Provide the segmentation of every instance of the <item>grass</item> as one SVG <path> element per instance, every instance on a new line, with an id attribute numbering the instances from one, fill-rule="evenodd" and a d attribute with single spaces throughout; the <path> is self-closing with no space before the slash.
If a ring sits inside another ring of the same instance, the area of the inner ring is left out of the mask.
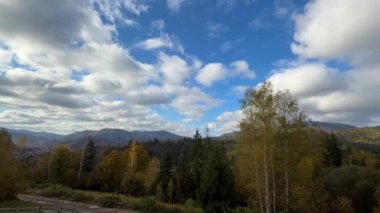
<path id="1" fill-rule="evenodd" d="M 106 193 L 90 191 L 76 190 L 58 185 L 52 185 L 37 189 L 29 189 L 26 193 L 56 198 L 73 201 L 86 203 L 95 204 L 105 207 L 116 208 L 122 208 L 131 210 L 135 210 L 141 212 L 148 212 L 155 213 L 153 212 L 184 213 L 199 213 L 203 212 L 201 209 L 187 203 L 183 204 L 170 204 L 157 201 L 154 197 L 134 197 L 125 195 L 110 193 Z"/>
<path id="2" fill-rule="evenodd" d="M 26 201 L 24 201 L 17 199 L 12 199 L 10 200 L 0 201 L 0 208 L 8 208 L 25 207 L 38 207 L 39 205 L 35 203 Z"/>

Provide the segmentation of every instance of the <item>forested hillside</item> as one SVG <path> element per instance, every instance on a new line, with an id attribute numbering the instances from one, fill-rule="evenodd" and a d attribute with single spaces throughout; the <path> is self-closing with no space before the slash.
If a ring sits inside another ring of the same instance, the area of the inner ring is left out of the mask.
<path id="1" fill-rule="evenodd" d="M 270 83 L 265 83 L 260 88 L 248 90 L 242 102 L 243 119 L 240 124 L 240 130 L 233 139 L 227 136 L 222 139 L 211 138 L 196 131 L 193 137 L 166 141 L 152 140 L 141 143 L 134 141 L 125 144 L 101 146 L 96 144 L 90 136 L 82 140 L 83 146 L 77 148 L 66 145 L 57 145 L 48 151 L 31 156 L 27 148 L 27 140 L 23 139 L 13 145 L 9 134 L 3 129 L 0 134 L 0 199 L 11 197 L 22 191 L 29 193 L 71 200 L 94 203 L 109 207 L 127 208 L 147 212 L 237 212 L 343 212 L 378 212 L 380 199 L 380 164 L 379 155 L 373 152 L 357 148 L 342 140 L 341 133 L 329 133 L 309 126 L 307 116 L 299 109 L 297 101 L 287 92 L 274 92 Z M 376 128 L 364 130 L 376 138 Z M 360 129 L 343 131 L 361 131 Z"/>

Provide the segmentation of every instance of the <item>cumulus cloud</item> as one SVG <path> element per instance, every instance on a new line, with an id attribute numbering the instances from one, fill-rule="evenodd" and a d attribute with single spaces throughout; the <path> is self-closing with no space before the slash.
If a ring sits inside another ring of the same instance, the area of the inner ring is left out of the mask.
<path id="1" fill-rule="evenodd" d="M 380 17 L 377 10 L 380 6 L 380 2 L 375 0 L 362 1 L 348 0 L 338 0 L 334 1 L 322 0 L 311 1 L 306 6 L 304 12 L 295 17 L 295 28 L 294 41 L 291 45 L 292 51 L 300 57 L 302 62 L 292 62 L 284 68 L 277 68 L 269 78 L 273 83 L 275 89 L 287 89 L 299 98 L 302 107 L 316 120 L 351 123 L 358 125 L 377 125 L 380 117 L 380 99 L 375 91 L 380 90 L 380 51 L 380 37 L 377 35 L 380 29 Z M 344 69 L 330 67 L 328 62 L 336 60 L 348 64 L 350 68 Z M 317 62 L 309 62 L 309 59 L 317 60 Z"/>
<path id="2" fill-rule="evenodd" d="M 380 53 L 380 38 L 377 32 L 380 32 L 380 14 L 377 12 L 380 7 L 380 2 L 377 0 L 358 1 L 354 0 L 338 0 L 334 1 L 324 0 L 317 0 L 307 4 L 304 12 L 295 17 L 296 31 L 294 37 L 295 42 L 291 45 L 293 52 L 302 56 L 314 58 L 340 59 L 347 58 L 354 63 L 367 63 L 377 61 Z"/>
<path id="3" fill-rule="evenodd" d="M 239 130 L 239 124 L 243 117 L 242 111 L 241 110 L 237 110 L 235 111 L 227 111 L 222 113 L 216 118 L 216 122 L 210 123 L 208 125 L 209 128 L 214 131 L 219 135 Z"/>
<path id="4" fill-rule="evenodd" d="M 27 1 L 16 0 L 12 1 L 0 1 L 0 104 L 2 108 L 0 115 L 0 125 L 12 128 L 24 128 L 65 133 L 87 129 L 115 128 L 155 130 L 163 129 L 186 135 L 190 135 L 193 128 L 175 122 L 166 120 L 151 108 L 152 105 L 164 105 L 174 108 L 179 114 L 189 117 L 200 118 L 204 112 L 215 106 L 214 99 L 199 89 L 179 85 L 174 90 L 170 85 L 180 84 L 188 78 L 189 69 L 193 69 L 194 63 L 190 68 L 186 61 L 178 56 L 159 55 L 160 60 L 160 69 L 155 65 L 141 62 L 130 55 L 129 50 L 117 43 L 116 23 L 121 21 L 120 13 L 126 10 L 136 16 L 148 10 L 148 6 L 135 0 L 111 1 L 57 1 L 43 0 Z M 109 21 L 103 23 L 103 17 Z M 55 11 L 49 14 L 45 11 Z M 176 45 L 171 36 L 172 42 Z"/>
<path id="5" fill-rule="evenodd" d="M 228 70 L 227 69 L 223 64 L 219 63 L 210 63 L 206 65 L 201 69 L 196 77 L 196 80 L 200 83 L 206 86 L 212 86 L 214 82 L 219 81 L 225 79 L 228 74 Z"/>
<path id="6" fill-rule="evenodd" d="M 208 87 L 212 86 L 215 82 L 223 80 L 229 77 L 234 77 L 243 76 L 249 78 L 255 78 L 255 72 L 249 68 L 249 64 L 246 61 L 242 60 L 232 62 L 229 66 L 229 67 L 226 66 L 221 63 L 211 63 L 207 64 L 201 69 L 199 71 L 196 77 L 196 80 L 201 84 Z"/>
<path id="7" fill-rule="evenodd" d="M 137 42 L 137 47 L 138 47 L 145 50 L 153 50 L 163 48 L 167 48 L 172 50 L 176 50 L 182 53 L 184 52 L 184 49 L 182 45 L 177 41 L 175 37 L 165 33 L 163 33 L 158 37 L 150 38 L 145 40 L 138 43 Z"/>
<path id="8" fill-rule="evenodd" d="M 164 79 L 166 84 L 169 84 L 182 85 L 183 81 L 187 79 L 189 76 L 191 71 L 189 66 L 187 62 L 183 59 L 178 56 L 174 55 L 175 56 L 170 56 L 164 53 L 160 53 L 159 56 L 159 68 L 163 74 Z"/>

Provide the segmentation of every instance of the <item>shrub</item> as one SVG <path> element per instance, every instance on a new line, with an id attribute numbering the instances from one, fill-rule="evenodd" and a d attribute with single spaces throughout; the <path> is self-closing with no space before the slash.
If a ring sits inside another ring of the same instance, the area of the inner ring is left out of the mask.
<path id="1" fill-rule="evenodd" d="M 114 194 L 110 195 L 105 195 L 101 196 L 96 200 L 98 204 L 104 207 L 108 207 L 113 208 L 122 206 L 122 201 L 120 197 L 117 195 Z"/>
<path id="2" fill-rule="evenodd" d="M 154 212 L 156 209 L 157 208 L 156 201 L 154 198 L 155 197 L 146 197 L 142 198 L 142 206 L 141 210 L 143 210 L 145 212 Z"/>

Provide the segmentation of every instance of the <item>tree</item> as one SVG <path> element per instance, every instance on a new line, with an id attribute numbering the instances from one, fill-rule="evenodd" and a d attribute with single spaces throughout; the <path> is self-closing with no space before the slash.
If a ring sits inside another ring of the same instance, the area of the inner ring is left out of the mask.
<path id="1" fill-rule="evenodd" d="M 169 187 L 169 182 L 172 180 L 173 176 L 173 162 L 172 157 L 168 154 L 170 153 L 166 153 L 161 161 L 160 167 L 160 171 L 158 176 L 158 180 L 157 193 L 160 200 L 164 201 L 168 201 L 170 200 Z"/>
<path id="2" fill-rule="evenodd" d="M 96 168 L 97 160 L 97 147 L 96 147 L 94 142 L 90 136 L 87 140 L 84 150 L 83 167 L 83 171 L 88 172 L 92 172 Z"/>
<path id="3" fill-rule="evenodd" d="M 234 188 L 232 171 L 230 166 L 231 165 L 224 148 L 222 145 L 213 145 L 212 150 L 206 163 L 202 171 L 200 185 L 199 189 L 197 191 L 197 200 L 203 207 L 206 212 L 227 212 L 231 204 L 231 200 L 233 199 L 233 194 Z"/>
<path id="4" fill-rule="evenodd" d="M 198 189 L 200 185 L 200 181 L 202 170 L 204 166 L 206 160 L 206 156 L 205 152 L 206 150 L 204 144 L 203 139 L 199 131 L 197 129 L 193 137 L 193 143 L 191 147 L 190 154 L 190 160 L 191 158 L 190 167 L 190 175 L 192 179 L 192 183 L 191 186 L 193 189 L 193 194 L 190 196 L 195 198 L 195 194 L 194 192 Z"/>
<path id="5" fill-rule="evenodd" d="M 296 208 L 297 202 L 299 198 L 298 189 L 308 190 L 313 188 L 315 182 L 313 174 L 315 169 L 319 167 L 321 159 L 320 156 L 321 151 L 320 142 L 311 143 L 313 134 L 306 124 L 307 119 L 304 113 L 299 110 L 297 102 L 289 93 L 280 91 L 274 92 L 272 86 L 269 82 L 265 82 L 262 86 L 257 89 L 248 89 L 242 102 L 242 106 L 243 118 L 240 124 L 240 132 L 237 137 L 238 141 L 234 151 L 236 180 L 238 189 L 246 195 L 248 202 L 251 207 L 259 206 L 260 212 L 275 212 L 281 210 L 285 212 L 289 211 L 290 207 Z M 309 159 L 307 165 L 311 168 L 300 167 L 299 164 L 309 156 L 316 156 Z M 309 175 L 305 175 L 310 181 L 302 180 L 297 177 L 299 172 L 305 172 Z"/>
<path id="6" fill-rule="evenodd" d="M 49 164 L 50 176 L 52 182 L 54 183 L 58 183 L 63 184 L 67 183 L 68 178 L 67 176 L 69 171 L 72 166 L 72 159 L 71 152 L 68 146 L 66 145 L 57 145 L 52 152 L 51 157 Z"/>
<path id="7" fill-rule="evenodd" d="M 149 163 L 146 170 L 145 175 L 144 185 L 145 189 L 145 193 L 148 194 L 151 192 L 154 187 L 158 177 L 158 175 L 160 171 L 160 162 L 158 158 L 156 157 L 154 157 Z"/>
<path id="8" fill-rule="evenodd" d="M 94 169 L 96 165 L 96 148 L 94 143 L 91 138 L 92 137 L 88 137 L 86 142 L 82 149 L 80 162 L 78 174 L 76 182 L 77 187 L 78 185 L 81 177 L 82 171 L 82 170 L 87 173 L 92 172 Z"/>
<path id="9" fill-rule="evenodd" d="M 189 199 L 192 195 L 192 191 L 194 190 L 192 187 L 191 171 L 190 170 L 189 162 L 188 158 L 187 160 L 184 153 L 181 153 L 176 163 L 174 170 L 174 178 L 176 185 L 176 189 L 177 201 L 182 202 L 184 202 L 188 197 Z"/>
<path id="10" fill-rule="evenodd" d="M 121 172 L 123 167 L 122 162 L 121 154 L 120 153 L 116 151 L 112 151 L 112 152 L 105 156 L 100 163 L 96 169 L 95 174 L 96 180 L 96 184 L 101 191 L 113 192 L 120 188 L 121 180 L 122 177 Z"/>
<path id="11" fill-rule="evenodd" d="M 332 134 L 326 136 L 326 149 L 327 151 L 325 155 L 325 162 L 326 166 L 336 167 L 340 167 L 342 163 L 342 155 L 341 151 L 338 146 L 338 142 L 336 137 L 334 133 L 330 133 Z"/>
<path id="12" fill-rule="evenodd" d="M 379 172 L 370 168 L 365 167 L 361 166 L 344 166 L 332 170 L 326 175 L 324 179 L 324 183 L 327 189 L 336 197 L 344 197 L 348 199 L 352 202 L 352 206 L 355 210 L 355 212 L 372 212 L 376 204 L 376 201 L 374 195 L 376 189 L 380 182 L 380 177 Z"/>
<path id="13" fill-rule="evenodd" d="M 144 192 L 144 179 L 145 173 L 149 164 L 150 159 L 149 155 L 142 145 L 135 142 L 133 142 L 127 150 L 123 152 L 122 157 L 123 164 L 123 168 L 122 172 L 124 176 L 122 182 L 123 192 L 134 195 L 142 195 Z"/>
<path id="14" fill-rule="evenodd" d="M 12 143 L 10 134 L 4 129 L 0 129 L 0 200 L 15 196 L 19 189 L 19 185 L 21 181 L 21 177 L 20 172 L 18 168 L 17 162 L 14 155 L 13 156 L 14 147 Z"/>

